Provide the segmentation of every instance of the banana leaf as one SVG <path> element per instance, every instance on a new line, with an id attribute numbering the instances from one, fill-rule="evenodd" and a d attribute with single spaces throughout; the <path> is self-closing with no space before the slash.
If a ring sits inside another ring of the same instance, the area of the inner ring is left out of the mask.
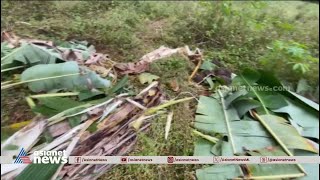
<path id="1" fill-rule="evenodd" d="M 285 113 L 289 115 L 292 120 L 290 124 L 297 124 L 297 129 L 300 129 L 301 133 L 304 137 L 313 138 L 319 143 L 319 105 L 316 103 L 298 94 L 291 91 L 283 86 L 281 82 L 269 72 L 263 71 L 257 71 L 246 69 L 238 79 L 235 79 L 234 84 L 241 84 L 247 86 L 257 87 L 257 85 L 262 86 L 266 89 L 274 89 L 275 87 L 278 89 L 283 89 L 275 96 L 264 96 L 265 92 L 257 92 L 260 96 L 263 103 L 267 108 L 270 101 L 274 101 L 273 104 L 284 105 L 278 107 L 273 105 L 274 108 L 270 110 L 276 113 Z M 247 112 L 251 109 L 259 107 L 257 103 L 252 99 L 240 97 L 233 102 L 234 105 L 237 109 L 241 117 L 245 112 Z M 252 82 L 246 84 L 246 79 L 252 80 L 247 82 Z M 283 95 L 280 98 L 279 94 Z M 257 78 L 261 76 L 264 78 Z M 283 103 L 283 100 L 287 102 Z M 285 107 L 284 104 L 287 104 Z"/>
<path id="2" fill-rule="evenodd" d="M 276 143 L 267 131 L 262 127 L 260 123 L 254 120 L 245 119 L 240 119 L 235 108 L 231 107 L 225 111 L 223 108 L 220 101 L 214 98 L 201 96 L 199 101 L 195 123 L 195 128 L 203 132 L 210 133 L 218 133 L 223 136 L 227 136 L 228 141 L 223 140 L 212 147 L 211 152 L 216 155 L 233 155 L 234 153 L 231 153 L 232 140 L 233 141 L 235 154 L 236 153 L 243 152 L 243 146 L 247 149 L 258 149 L 275 145 Z M 301 149 L 313 152 L 317 152 L 306 142 L 306 139 L 300 136 L 298 132 L 294 127 L 290 125 L 288 121 L 280 117 L 272 115 L 264 115 L 263 118 L 267 119 L 268 125 L 273 128 L 289 148 L 294 149 Z M 228 120 L 230 128 L 226 125 Z M 224 111 L 226 112 L 227 118 L 224 115 Z M 232 137 L 229 136 L 231 132 Z"/>
<path id="3" fill-rule="evenodd" d="M 234 107 L 236 108 L 240 117 L 242 117 L 248 112 L 252 109 L 254 109 L 260 107 L 261 107 L 261 103 L 258 101 L 251 99 L 238 99 L 232 102 Z"/>
<path id="4" fill-rule="evenodd" d="M 42 78 L 46 80 L 33 81 L 28 83 L 28 86 L 31 91 L 36 92 L 48 91 L 56 89 L 64 89 L 72 91 L 75 90 L 89 90 L 94 88 L 99 89 L 99 88 L 104 89 L 108 88 L 110 85 L 110 81 L 102 78 L 92 71 L 84 68 L 80 68 L 76 62 L 72 61 L 68 62 L 56 64 L 37 65 L 29 68 L 24 71 L 21 76 L 22 81 L 30 81 Z M 58 78 L 49 78 L 52 77 L 57 77 Z"/>
<path id="5" fill-rule="evenodd" d="M 236 86 L 244 86 L 248 92 L 245 96 L 249 99 L 255 99 L 261 103 L 261 106 L 266 114 L 270 114 L 269 110 L 272 109 L 276 109 L 287 106 L 288 105 L 284 98 L 279 93 L 275 92 L 274 93 L 274 89 L 257 83 L 261 78 L 262 80 L 260 73 L 256 71 L 249 69 L 245 69 L 243 72 L 234 78 L 232 84 Z M 240 91 L 235 92 L 239 94 Z M 244 96 L 244 93 L 240 94 Z M 241 95 L 239 98 L 243 98 Z M 232 102 L 226 101 L 230 103 Z"/>
<path id="6" fill-rule="evenodd" d="M 269 110 L 278 113 L 287 113 L 290 117 L 292 119 L 291 124 L 297 124 L 297 129 L 301 129 L 301 133 L 304 137 L 313 138 L 319 141 L 319 114 L 318 116 L 319 105 L 316 103 L 306 98 L 287 89 L 270 73 L 263 71 L 257 71 L 246 69 L 240 75 L 235 78 L 233 84 L 236 85 L 244 85 L 247 89 L 251 89 L 249 93 L 245 95 L 239 91 L 229 96 L 226 100 L 227 105 L 232 103 L 236 108 L 238 112 L 241 117 L 251 109 L 259 107 L 259 102 L 260 102 L 263 109 L 266 113 L 270 113 Z M 274 92 L 269 92 L 275 90 L 275 86 L 277 89 L 281 89 L 284 91 Z M 258 103 L 254 98 L 259 101 Z M 261 75 L 264 78 L 260 78 Z M 232 97 L 237 97 L 236 99 Z M 241 95 L 243 96 L 236 96 Z"/>
<path id="7" fill-rule="evenodd" d="M 319 179 L 319 164 L 302 164 L 302 165 L 305 170 L 307 174 L 307 176 L 298 179 L 301 180 L 310 180 Z M 294 155 L 297 156 L 319 156 L 319 154 L 316 154 L 305 151 L 297 150 L 295 150 Z M 317 149 L 319 150 L 319 144 L 314 143 Z"/>
<path id="8" fill-rule="evenodd" d="M 232 104 L 226 109 L 224 98 L 221 92 L 223 98 L 219 99 L 216 97 L 209 97 L 201 96 L 198 104 L 197 113 L 195 120 L 195 128 L 208 134 L 214 134 L 219 133 L 221 138 L 219 142 L 215 144 L 203 139 L 196 142 L 195 151 L 194 155 L 201 156 L 215 155 L 230 156 L 244 153 L 250 150 L 262 149 L 268 147 L 273 147 L 278 144 L 265 128 L 258 122 L 247 117 L 241 119 L 237 111 Z M 261 116 L 268 125 L 282 142 L 284 142 L 285 146 L 293 151 L 293 150 L 297 149 L 314 153 L 319 152 L 308 141 L 307 139 L 303 138 L 293 126 L 291 126 L 287 120 L 281 117 L 269 114 Z M 197 176 L 199 180 L 206 179 L 225 179 L 234 177 L 243 176 L 242 171 L 237 167 L 231 165 L 229 166 L 213 166 L 197 171 Z M 299 168 L 294 165 L 288 166 L 278 166 L 262 167 L 248 166 L 254 176 L 268 176 L 279 175 L 299 177 L 296 175 L 300 173 Z M 275 171 L 266 171 L 271 168 L 271 169 L 275 168 Z M 223 172 L 228 172 L 228 174 L 224 174 Z"/>
<path id="9" fill-rule="evenodd" d="M 307 105 L 318 111 L 319 111 L 319 104 L 316 103 L 298 94 L 291 91 L 288 92 L 290 93 L 295 97 Z"/>
<path id="10" fill-rule="evenodd" d="M 7 55 L 11 52 L 13 52 L 11 51 L 14 49 L 9 47 L 7 42 L 3 42 L 2 44 L 1 42 L 1 58 Z"/>
<path id="11" fill-rule="evenodd" d="M 82 101 L 87 100 L 96 96 L 102 95 L 106 94 L 104 92 L 97 90 L 83 90 L 85 91 L 81 91 L 78 96 L 80 101 Z"/>
<path id="12" fill-rule="evenodd" d="M 59 164 L 30 164 L 14 179 L 19 180 L 34 180 L 35 178 L 35 174 L 37 180 L 47 180 L 51 178 L 55 173 L 59 167 L 61 165 Z"/>
<path id="13" fill-rule="evenodd" d="M 274 73 L 266 71 L 260 70 L 257 72 L 262 78 L 258 78 L 260 79 L 256 82 L 259 84 L 267 87 L 273 89 L 271 88 L 276 88 L 279 90 L 281 89 L 281 91 L 279 91 L 278 92 L 286 97 L 290 98 L 291 100 L 298 101 L 307 105 L 308 106 L 309 106 L 317 111 L 319 111 L 319 104 L 316 103 L 294 92 L 289 88 L 283 85 L 274 75 Z"/>
<path id="14" fill-rule="evenodd" d="M 42 98 L 38 98 L 39 102 L 36 106 L 32 108 L 33 111 L 49 117 L 59 113 L 67 109 L 68 109 L 85 104 L 81 102 L 78 102 L 69 98 L 55 97 L 40 97 Z"/>
<path id="15" fill-rule="evenodd" d="M 33 66 L 39 64 L 51 64 L 55 63 L 58 59 L 62 60 L 60 53 L 52 49 L 47 49 L 43 47 L 35 45 L 35 44 L 24 43 L 19 47 L 13 50 L 12 52 L 1 58 L 1 70 L 17 66 L 25 65 L 28 66 Z"/>
<path id="16" fill-rule="evenodd" d="M 312 109 L 297 101 L 294 101 L 288 98 L 286 98 L 286 100 L 289 105 L 285 107 L 278 109 L 272 111 L 279 113 L 284 113 L 288 114 L 294 123 L 301 127 L 301 134 L 305 137 L 318 139 L 316 140 L 319 141 L 319 116 L 318 112 Z"/>

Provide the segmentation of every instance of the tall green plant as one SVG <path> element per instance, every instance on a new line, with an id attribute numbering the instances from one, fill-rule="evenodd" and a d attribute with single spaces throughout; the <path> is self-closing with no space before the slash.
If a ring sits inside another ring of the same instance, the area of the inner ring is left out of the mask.
<path id="1" fill-rule="evenodd" d="M 319 58 L 314 57 L 311 53 L 306 45 L 298 43 L 299 42 L 290 41 L 288 42 L 284 41 L 276 40 L 267 48 L 269 49 L 265 55 L 260 58 L 260 60 L 261 64 L 269 69 L 271 69 L 283 71 L 288 71 L 286 70 L 291 69 L 291 72 L 294 73 L 299 74 L 299 75 L 308 73 L 311 71 L 311 67 L 319 62 Z"/>

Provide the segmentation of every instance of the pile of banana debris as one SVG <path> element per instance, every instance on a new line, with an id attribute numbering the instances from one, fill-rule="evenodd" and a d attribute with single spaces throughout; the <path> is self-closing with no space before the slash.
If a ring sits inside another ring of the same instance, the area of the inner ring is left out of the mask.
<path id="1" fill-rule="evenodd" d="M 16 157 L 22 148 L 32 161 L 34 151 L 65 150 L 66 156 L 119 156 L 128 154 L 133 149 L 137 139 L 137 133 L 147 130 L 150 125 L 152 118 L 160 114 L 167 113 L 166 108 L 174 104 L 195 99 L 192 97 L 186 97 L 178 99 L 167 99 L 160 87 L 158 81 L 150 81 L 142 91 L 134 93 L 127 87 L 129 75 L 142 73 L 148 70 L 151 63 L 177 53 L 198 64 L 199 59 L 202 55 L 200 51 L 191 52 L 187 46 L 182 48 L 171 49 L 163 46 L 145 55 L 135 63 L 117 63 L 111 60 L 109 55 L 96 52 L 94 46 L 84 41 L 73 41 L 61 43 L 57 46 L 54 42 L 34 39 L 25 39 L 18 37 L 13 32 L 1 32 L 1 72 L 2 76 L 1 90 L 5 91 L 15 88 L 28 88 L 30 95 L 24 98 L 36 116 L 31 120 L 11 123 L 3 128 L 2 136 L 6 136 L 1 144 L 1 152 L 2 156 Z M 76 164 L 1 164 L 1 179 L 20 179 L 28 177 L 33 177 L 57 179 L 63 178 L 72 179 L 96 179 L 114 166 L 112 165 Z"/>

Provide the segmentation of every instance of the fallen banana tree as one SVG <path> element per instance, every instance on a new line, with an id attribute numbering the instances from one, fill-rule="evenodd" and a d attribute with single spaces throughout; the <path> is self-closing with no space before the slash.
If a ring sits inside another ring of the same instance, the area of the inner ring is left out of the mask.
<path id="1" fill-rule="evenodd" d="M 118 67 L 126 67 L 125 64 L 115 63 L 109 59 L 107 55 L 96 53 L 93 46 L 88 46 L 87 42 L 70 42 L 63 46 L 56 46 L 53 42 L 30 39 L 20 39 L 12 33 L 4 32 L 2 37 L 1 56 L 1 74 L 23 69 L 20 80 L 12 79 L 1 83 L 1 89 L 6 90 L 18 86 L 27 85 L 32 94 L 25 98 L 32 110 L 38 115 L 30 121 L 20 122 L 7 126 L 7 128 L 18 127 L 24 127 L 2 142 L 1 149 L 1 154 L 9 156 L 17 155 L 22 147 L 33 160 L 33 151 L 66 150 L 66 155 L 85 156 L 94 156 L 125 155 L 133 149 L 137 139 L 137 133 L 147 130 L 150 125 L 150 119 L 159 114 L 163 113 L 166 107 L 182 102 L 191 100 L 194 98 L 173 99 L 166 102 L 157 82 L 148 81 L 150 85 L 135 96 L 129 95 L 124 87 L 128 80 L 128 76 L 124 77 L 116 83 L 117 79 L 116 74 L 131 74 L 126 70 Z M 1 164 L 1 179 L 34 179 L 35 176 L 39 179 L 96 179 L 114 166 L 112 165 L 67 165 L 57 164 L 53 165 L 39 164 Z M 181 52 L 183 48 L 173 49 L 161 47 L 160 48 L 142 57 L 135 67 L 135 71 L 143 72 L 147 70 L 147 66 L 152 62 Z M 187 47 L 188 55 L 193 55 Z M 169 131 L 169 126 L 165 131 Z M 110 81 L 104 78 L 112 79 Z"/>
<path id="2" fill-rule="evenodd" d="M 196 64 L 195 69 L 189 78 L 189 82 L 194 77 L 202 62 L 202 54 L 198 48 L 193 53 L 188 46 L 173 49 L 163 46 L 143 56 L 136 63 L 116 63 L 111 60 L 107 54 L 96 53 L 95 47 L 86 42 L 71 41 L 59 46 L 55 45 L 52 41 L 46 41 L 31 39 L 22 39 L 11 33 L 2 31 L 1 56 L 1 73 L 7 73 L 11 71 L 24 69 L 20 81 L 16 82 L 11 79 L 1 83 L 1 89 L 6 89 L 27 83 L 29 87 L 33 92 L 46 92 L 59 89 L 68 90 L 90 90 L 94 89 L 98 95 L 99 88 L 106 88 L 110 86 L 108 80 L 101 79 L 99 76 L 111 78 L 114 83 L 117 78 L 117 74 L 121 75 L 138 74 L 149 70 L 150 63 L 178 54 L 182 56 Z"/>
<path id="3" fill-rule="evenodd" d="M 319 105 L 296 94 L 284 88 L 282 92 L 268 91 L 274 87 L 284 87 L 277 79 L 266 72 L 247 69 L 234 78 L 231 87 L 223 86 L 218 87 L 213 95 L 208 97 L 204 96 L 200 97 L 194 125 L 195 129 L 195 134 L 199 137 L 195 146 L 194 155 L 199 156 L 235 156 L 239 155 L 256 156 L 318 156 L 319 150 L 319 119 L 318 115 Z M 295 164 L 277 165 L 263 164 L 255 165 L 252 164 L 248 165 L 215 165 L 205 168 L 197 170 L 197 176 L 199 180 L 215 179 L 289 179 L 294 178 L 311 179 L 320 176 L 314 172 L 318 172 L 319 166 L 316 164 L 305 165 Z"/>
<path id="4" fill-rule="evenodd" d="M 64 62 L 69 61 L 75 61 L 82 65 L 83 64 L 89 65 L 92 64 L 99 64 L 109 59 L 107 54 L 96 53 L 95 47 L 84 41 L 81 42 L 77 41 L 71 41 L 59 46 L 55 45 L 52 41 L 45 41 L 33 39 L 23 39 L 18 37 L 11 32 L 6 32 L 2 32 L 1 49 L 1 72 L 11 71 L 12 70 L 21 68 L 25 68 L 40 64 L 52 64 Z"/>

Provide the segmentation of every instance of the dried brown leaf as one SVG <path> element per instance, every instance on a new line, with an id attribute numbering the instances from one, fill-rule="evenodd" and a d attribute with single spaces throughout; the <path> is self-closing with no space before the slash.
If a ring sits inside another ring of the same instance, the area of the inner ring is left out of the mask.
<path id="1" fill-rule="evenodd" d="M 106 69 L 105 67 L 98 65 L 91 64 L 89 67 L 89 69 L 90 69 L 94 71 L 98 74 L 100 74 L 101 77 L 107 77 L 109 73 L 111 70 L 112 69 Z"/>
<path id="2" fill-rule="evenodd" d="M 88 60 L 86 60 L 85 64 L 89 65 L 90 64 L 100 64 L 107 59 L 106 55 L 99 53 L 94 53 L 92 54 L 91 54 Z"/>
<path id="3" fill-rule="evenodd" d="M 115 69 L 120 73 L 118 74 L 138 74 L 147 71 L 149 68 L 150 63 L 154 62 L 154 61 L 168 57 L 179 52 L 181 48 L 179 48 L 173 49 L 162 46 L 161 47 L 141 57 L 139 61 L 135 63 L 119 63 L 115 65 Z"/>
<path id="4" fill-rule="evenodd" d="M 178 92 L 180 89 L 179 85 L 177 81 L 178 80 L 173 80 L 169 82 L 169 85 L 172 90 L 176 92 Z"/>

